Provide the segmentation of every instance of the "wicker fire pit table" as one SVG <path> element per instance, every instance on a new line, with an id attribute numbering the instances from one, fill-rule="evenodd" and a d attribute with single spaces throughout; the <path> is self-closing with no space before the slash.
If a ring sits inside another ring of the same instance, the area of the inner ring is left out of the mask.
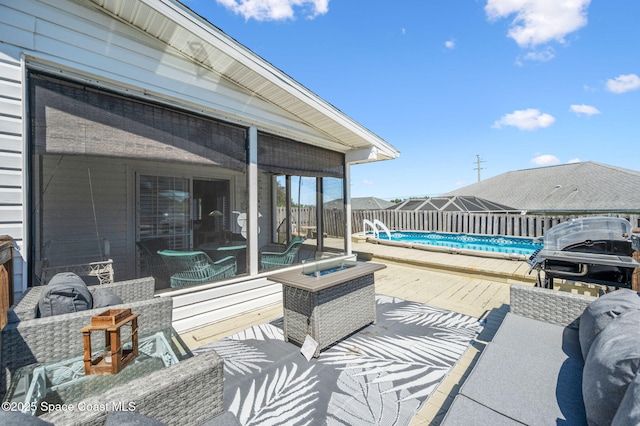
<path id="1" fill-rule="evenodd" d="M 269 278 L 283 285 L 284 328 L 285 341 L 292 341 L 302 346 L 308 334 L 319 343 L 314 355 L 318 358 L 320 351 L 366 326 L 376 322 L 376 314 L 374 280 L 374 272 L 383 269 L 385 265 L 373 263 L 356 262 L 348 267 L 336 268 L 335 272 L 320 271 L 314 275 L 308 275 L 296 270 L 274 275 Z"/>

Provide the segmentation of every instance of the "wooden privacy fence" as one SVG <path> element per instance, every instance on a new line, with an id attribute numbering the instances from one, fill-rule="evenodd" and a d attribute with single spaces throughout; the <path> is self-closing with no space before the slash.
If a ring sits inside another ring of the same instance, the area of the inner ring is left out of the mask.
<path id="1" fill-rule="evenodd" d="M 542 237 L 545 231 L 558 224 L 575 218 L 589 216 L 603 216 L 601 215 L 530 215 L 474 213 L 427 211 L 360 210 L 352 212 L 352 228 L 354 233 L 363 231 L 364 218 L 372 222 L 377 219 L 384 223 L 391 230 L 427 231 L 512 236 L 517 237 Z M 609 216 L 625 218 L 631 222 L 632 226 L 639 226 L 640 215 L 613 214 Z"/>
<path id="2" fill-rule="evenodd" d="M 621 217 L 630 221 L 633 227 L 640 227 L 640 214 L 591 214 L 569 215 L 531 215 L 475 213 L 428 211 L 363 210 L 352 211 L 352 233 L 364 232 L 363 223 L 365 219 L 373 222 L 377 219 L 383 223 L 391 230 L 447 232 L 510 236 L 519 237 L 542 237 L 545 231 L 558 224 L 578 217 L 599 216 Z M 324 213 L 324 231 L 326 235 L 340 237 L 344 237 L 344 212 L 340 210 L 334 210 L 326 209 Z M 301 227 L 316 226 L 316 207 L 305 207 L 300 209 L 294 208 L 293 222 Z M 278 224 L 286 217 L 284 208 L 278 208 Z"/>

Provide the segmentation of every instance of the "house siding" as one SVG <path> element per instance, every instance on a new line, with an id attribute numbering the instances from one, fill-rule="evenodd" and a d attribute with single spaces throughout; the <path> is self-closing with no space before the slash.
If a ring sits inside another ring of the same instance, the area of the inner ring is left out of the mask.
<path id="1" fill-rule="evenodd" d="M 22 65 L 17 50 L 7 48 L 6 52 L 0 50 L 0 220 L 0 235 L 7 235 L 15 239 L 13 278 L 12 276 L 14 296 L 19 297 L 23 291 L 24 262 L 23 257 L 25 234 L 24 226 L 25 214 L 24 210 L 23 129 L 23 100 Z M 2 26 L 0 26 L 0 33 L 4 34 Z M 4 16 L 3 12 L 0 8 L 0 16 Z"/>
<path id="2" fill-rule="evenodd" d="M 177 296 L 173 296 L 173 321 L 174 327 L 179 333 L 190 330 L 200 326 L 236 316 L 243 312 L 255 310 L 267 305 L 276 303 L 282 300 L 282 288 L 281 284 L 274 283 L 264 278 L 229 284 L 218 284 L 209 289 Z M 211 306 L 217 306 L 217 309 L 211 309 Z"/>

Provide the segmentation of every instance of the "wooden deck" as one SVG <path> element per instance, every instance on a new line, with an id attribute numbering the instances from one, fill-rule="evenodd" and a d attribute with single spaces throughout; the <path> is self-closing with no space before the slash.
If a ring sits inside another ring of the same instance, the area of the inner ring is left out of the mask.
<path id="1" fill-rule="evenodd" d="M 526 262 L 442 253 L 366 243 L 355 243 L 352 250 L 372 256 L 371 261 L 385 264 L 388 268 L 375 272 L 376 293 L 427 304 L 480 318 L 486 321 L 485 328 L 453 370 L 414 418 L 411 425 L 439 425 L 455 395 L 485 346 L 491 340 L 508 309 L 509 301 L 509 285 L 516 282 L 534 286 L 536 273 L 528 274 L 529 266 Z M 256 324 L 267 322 L 282 316 L 282 304 L 278 303 L 267 308 L 245 314 L 217 324 L 182 334 L 184 341 L 192 348 L 224 337 Z"/>

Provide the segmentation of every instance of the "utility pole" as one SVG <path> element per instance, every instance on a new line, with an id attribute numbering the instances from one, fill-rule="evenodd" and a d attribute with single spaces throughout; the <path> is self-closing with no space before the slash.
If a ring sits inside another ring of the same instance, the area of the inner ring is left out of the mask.
<path id="1" fill-rule="evenodd" d="M 480 164 L 485 161 L 481 160 L 481 159 L 480 155 L 476 155 L 477 159 L 477 167 L 474 169 L 478 171 L 478 182 L 482 181 L 481 180 L 481 171 L 482 169 L 480 165 Z"/>

